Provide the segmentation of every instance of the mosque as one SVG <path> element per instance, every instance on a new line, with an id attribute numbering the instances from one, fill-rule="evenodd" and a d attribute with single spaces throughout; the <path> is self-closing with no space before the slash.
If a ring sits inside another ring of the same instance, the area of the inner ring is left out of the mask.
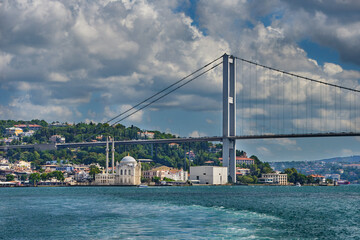
<path id="1" fill-rule="evenodd" d="M 141 163 L 136 161 L 133 157 L 129 156 L 125 156 L 120 162 L 116 164 L 116 167 L 112 167 L 112 173 L 109 173 L 109 143 L 107 138 L 106 153 L 106 172 L 101 173 L 95 175 L 95 185 L 117 185 L 132 186 L 141 184 Z M 114 141 L 112 141 L 112 166 L 114 166 L 114 151 L 115 153 Z"/>

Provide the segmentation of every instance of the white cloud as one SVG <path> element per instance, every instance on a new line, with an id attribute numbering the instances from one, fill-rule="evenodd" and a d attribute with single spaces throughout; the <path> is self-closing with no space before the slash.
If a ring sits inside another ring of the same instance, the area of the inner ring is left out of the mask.
<path id="1" fill-rule="evenodd" d="M 13 99 L 9 106 L 0 108 L 5 115 L 1 115 L 6 119 L 8 118 L 19 119 L 37 119 L 42 118 L 49 119 L 49 121 L 66 121 L 72 118 L 73 114 L 71 110 L 67 107 L 63 106 L 45 105 L 35 105 L 31 103 L 29 94 L 19 98 Z"/>
<path id="2" fill-rule="evenodd" d="M 68 82 L 69 80 L 69 78 L 63 74 L 59 73 L 57 73 L 53 72 L 49 74 L 49 77 L 50 81 L 59 82 Z"/>
<path id="3" fill-rule="evenodd" d="M 343 71 L 342 67 L 336 64 L 330 63 L 324 63 L 324 72 L 331 76 L 332 75 L 336 75 L 334 74 L 341 73 Z"/>
<path id="4" fill-rule="evenodd" d="M 188 136 L 194 138 L 202 137 L 207 136 L 205 133 L 200 132 L 196 130 L 195 130 L 188 135 Z"/>

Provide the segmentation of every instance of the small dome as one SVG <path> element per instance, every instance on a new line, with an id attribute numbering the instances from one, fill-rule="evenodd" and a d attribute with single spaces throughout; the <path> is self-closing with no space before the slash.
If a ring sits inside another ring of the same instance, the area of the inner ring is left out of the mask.
<path id="1" fill-rule="evenodd" d="M 133 157 L 129 156 L 125 156 L 121 161 L 120 163 L 122 164 L 133 163 L 137 163 L 135 159 Z"/>

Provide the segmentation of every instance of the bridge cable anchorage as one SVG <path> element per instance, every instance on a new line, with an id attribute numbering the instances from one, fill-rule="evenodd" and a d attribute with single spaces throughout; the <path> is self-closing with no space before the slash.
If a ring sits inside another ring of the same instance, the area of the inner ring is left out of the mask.
<path id="1" fill-rule="evenodd" d="M 233 56 L 235 58 L 248 63 L 251 64 L 262 67 L 267 69 L 285 74 L 291 76 L 300 78 L 306 80 L 334 87 L 350 91 L 360 93 L 360 90 L 353 88 L 346 87 L 334 84 L 325 82 L 311 78 L 306 77 L 292 73 L 281 70 L 263 65 L 255 62 L 244 59 L 239 57 Z"/>
<path id="2" fill-rule="evenodd" d="M 164 92 L 174 86 L 185 80 L 191 76 L 199 72 L 217 61 L 223 57 L 223 55 L 219 57 L 206 64 L 200 68 L 188 75 L 179 80 L 165 88 L 149 97 L 132 107 L 112 118 L 104 123 L 104 124 L 108 123 L 125 114 L 135 109 L 149 100 Z M 150 104 L 149 104 L 139 110 L 112 124 L 111 126 L 113 126 L 123 120 L 127 118 L 146 107 L 150 105 Z M 190 81 L 192 81 L 199 77 L 205 73 L 213 69 L 222 63 L 222 60 L 221 62 L 214 66 L 210 69 L 203 73 L 195 77 Z M 173 90 L 167 94 L 159 98 L 155 101 L 154 100 L 151 104 L 159 100 L 170 93 L 185 85 L 186 84 L 184 84 L 179 87 Z M 86 139 L 85 138 L 85 142 L 87 141 L 99 133 L 99 132 L 95 134 L 94 134 Z"/>
<path id="3" fill-rule="evenodd" d="M 157 98 L 150 102 L 138 109 L 134 112 L 131 113 L 117 121 L 110 126 L 113 126 L 122 121 L 135 114 L 145 108 L 151 105 L 161 99 L 173 92 L 184 86 L 198 78 L 211 70 L 212 70 L 222 64 L 223 63 L 221 60 L 221 62 L 215 65 L 209 69 L 199 74 L 193 78 L 187 81 L 179 86 L 175 88 L 163 95 Z"/>

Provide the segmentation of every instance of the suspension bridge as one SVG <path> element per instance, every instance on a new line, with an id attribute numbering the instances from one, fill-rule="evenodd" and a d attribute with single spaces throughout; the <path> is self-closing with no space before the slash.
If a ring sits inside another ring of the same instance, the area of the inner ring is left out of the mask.
<path id="1" fill-rule="evenodd" d="M 352 136 L 360 136 L 360 117 L 358 104 L 360 92 L 356 87 L 345 86 L 337 79 L 327 79 L 323 77 L 309 77 L 263 65 L 238 57 L 225 54 L 212 61 L 190 74 L 135 105 L 131 108 L 107 121 L 113 126 L 151 105 L 184 86 L 190 83 L 222 65 L 222 136 L 190 138 L 156 139 L 114 141 L 114 145 L 157 144 L 216 141 L 223 142 L 223 166 L 227 166 L 230 179 L 236 179 L 236 140 L 245 139 L 293 138 L 329 137 Z M 94 146 L 106 146 L 106 142 L 94 142 L 86 141 L 84 142 L 51 144 L 15 145 L 1 146 L 0 150 L 5 150 L 13 148 L 34 148 L 42 150 L 47 149 L 85 147 Z M 356 79 L 343 83 L 358 86 Z M 236 126 L 241 126 L 238 130 Z"/>

